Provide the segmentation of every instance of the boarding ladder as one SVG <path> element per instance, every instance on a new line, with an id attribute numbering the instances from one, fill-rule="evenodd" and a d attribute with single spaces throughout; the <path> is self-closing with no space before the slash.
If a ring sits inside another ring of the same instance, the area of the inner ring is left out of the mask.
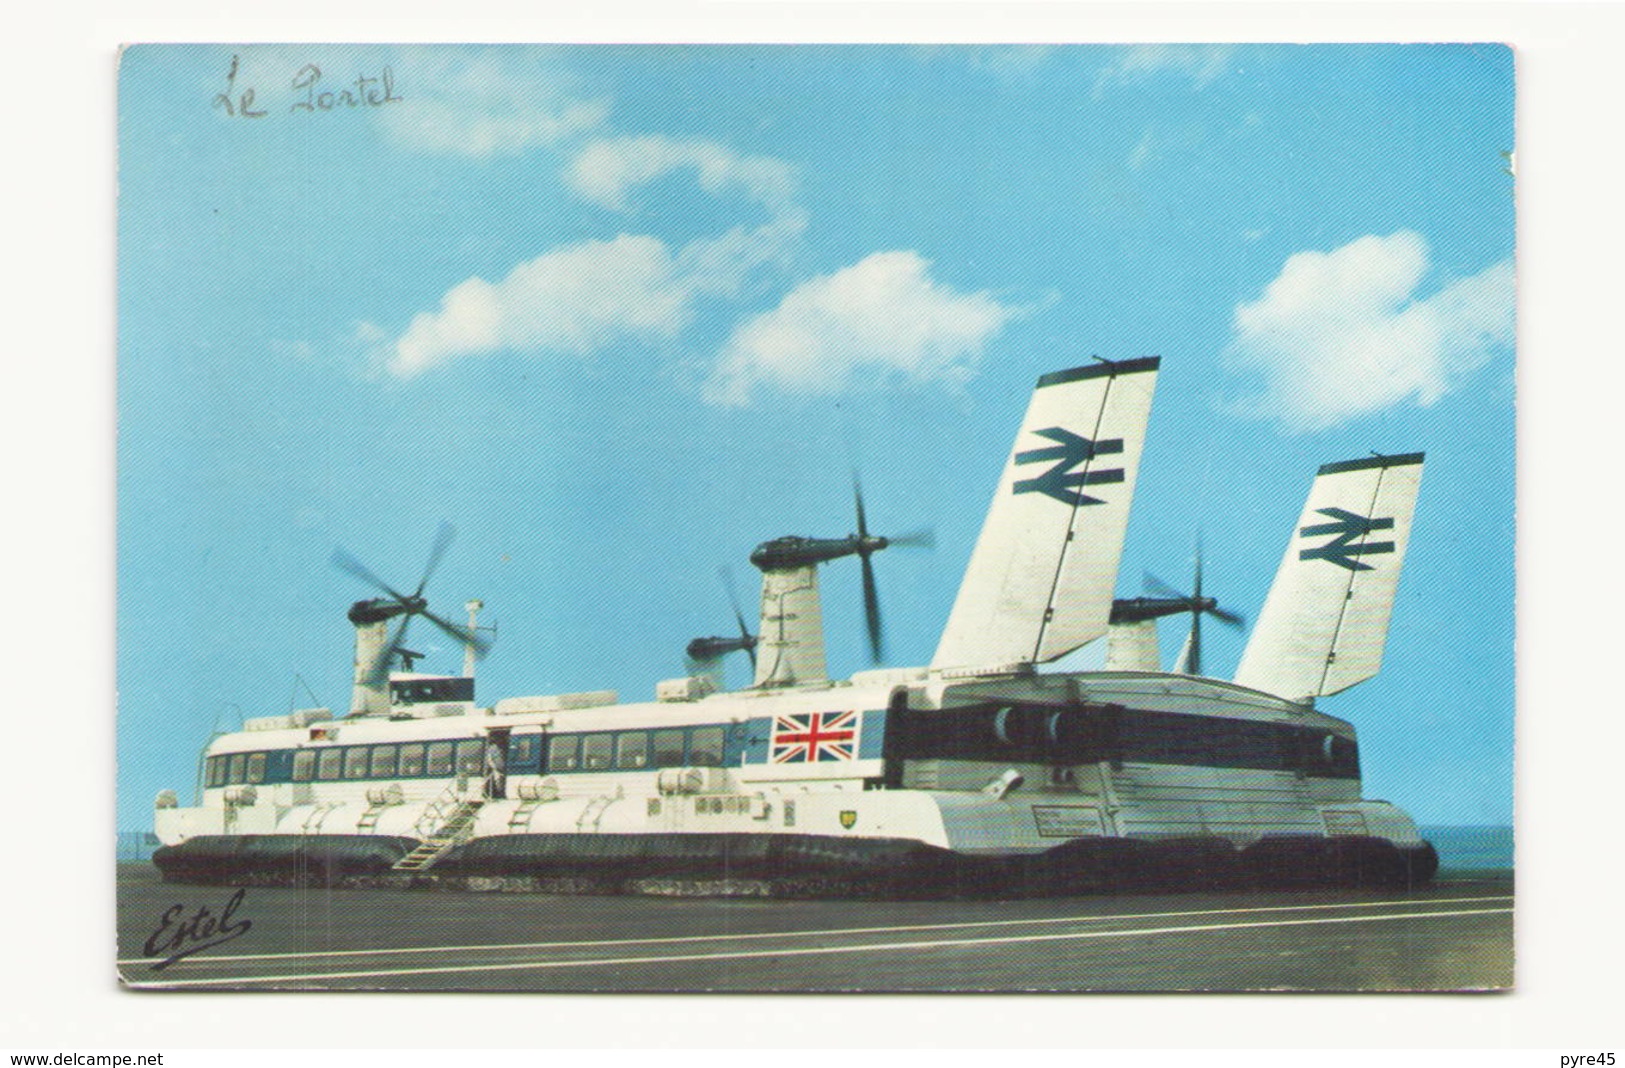
<path id="1" fill-rule="evenodd" d="M 427 809 L 415 828 L 420 836 L 420 844 L 394 864 L 392 870 L 417 873 L 427 870 L 451 849 L 472 837 L 475 818 L 483 805 L 484 798 L 469 799 L 462 796 L 461 784 L 454 781 Z"/>
<path id="2" fill-rule="evenodd" d="M 618 787 L 614 795 L 602 795 L 595 797 L 586 805 L 578 816 L 576 823 L 577 831 L 583 833 L 593 833 L 597 831 L 605 810 L 612 804 L 624 798 L 624 787 Z"/>
<path id="3" fill-rule="evenodd" d="M 522 799 L 511 815 L 508 822 L 509 830 L 517 833 L 528 829 L 530 818 L 537 808 L 544 803 L 543 799 L 536 797 Z"/>

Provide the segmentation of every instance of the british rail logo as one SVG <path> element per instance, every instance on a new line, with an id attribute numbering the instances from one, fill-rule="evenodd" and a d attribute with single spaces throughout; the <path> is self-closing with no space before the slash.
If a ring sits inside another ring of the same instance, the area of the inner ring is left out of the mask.
<path id="1" fill-rule="evenodd" d="M 1372 566 L 1355 559 L 1360 556 L 1393 553 L 1395 549 L 1395 542 L 1368 542 L 1353 544 L 1355 538 L 1362 538 L 1374 531 L 1394 529 L 1395 521 L 1392 517 L 1373 519 L 1338 508 L 1317 509 L 1318 513 L 1332 519 L 1331 523 L 1316 524 L 1300 528 L 1300 535 L 1306 537 L 1333 535 L 1332 540 L 1322 545 L 1300 551 L 1299 560 L 1324 560 L 1351 571 L 1371 570 Z"/>
<path id="2" fill-rule="evenodd" d="M 1104 503 L 1102 499 L 1082 493 L 1080 487 L 1124 482 L 1125 473 L 1122 468 L 1085 471 L 1072 470 L 1098 456 L 1124 453 L 1124 442 L 1121 438 L 1092 441 L 1058 426 L 1034 431 L 1037 435 L 1058 443 L 1053 446 L 1019 452 L 1014 463 L 1021 465 L 1054 461 L 1052 466 L 1037 477 L 1015 481 L 1012 493 L 1039 492 L 1071 507 Z"/>

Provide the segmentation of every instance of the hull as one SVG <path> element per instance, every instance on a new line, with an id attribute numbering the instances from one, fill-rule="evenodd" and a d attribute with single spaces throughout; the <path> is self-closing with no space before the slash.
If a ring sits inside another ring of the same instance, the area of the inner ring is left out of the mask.
<path id="1" fill-rule="evenodd" d="M 1147 888 L 1200 891 L 1245 886 L 1412 885 L 1431 879 L 1438 861 L 1409 816 L 1388 802 L 1362 799 L 1353 727 L 1316 711 L 1212 680 L 1118 672 L 842 688 L 716 696 L 675 704 L 551 710 L 537 700 L 462 715 L 395 719 L 359 716 L 339 722 L 245 732 L 214 744 L 201 805 L 182 809 L 163 797 L 155 813 L 156 863 L 167 879 L 234 884 L 435 886 L 538 891 L 963 896 L 1055 894 Z M 478 774 L 493 756 L 503 776 Z"/>
<path id="2" fill-rule="evenodd" d="M 454 889 L 559 892 L 956 897 L 1068 894 L 1130 890 L 1203 891 L 1257 887 L 1310 888 L 1332 886 L 1407 887 L 1426 883 L 1437 871 L 1437 855 L 1429 842 L 1405 847 L 1378 837 L 1265 837 L 1240 850 L 1223 838 L 1209 836 L 1155 841 L 1115 838 L 1076 839 L 1037 853 L 977 856 L 905 839 L 758 834 L 648 834 L 518 834 L 472 840 L 450 850 L 430 871 L 415 873 L 393 869 L 418 843 L 405 837 L 334 835 L 210 835 L 159 849 L 153 859 L 167 881 L 210 884 L 337 887 L 424 886 Z"/>

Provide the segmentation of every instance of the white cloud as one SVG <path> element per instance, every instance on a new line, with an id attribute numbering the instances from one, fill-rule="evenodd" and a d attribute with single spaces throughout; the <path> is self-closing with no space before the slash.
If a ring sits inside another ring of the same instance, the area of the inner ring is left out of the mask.
<path id="1" fill-rule="evenodd" d="M 622 235 L 610 241 L 588 240 L 553 249 L 517 267 L 498 283 L 472 277 L 448 289 L 436 311 L 419 313 L 395 342 L 382 346 L 384 367 L 400 377 L 410 377 L 454 359 L 498 351 L 583 355 L 619 341 L 657 341 L 673 338 L 691 321 L 699 299 L 734 296 L 761 267 L 785 267 L 806 223 L 805 213 L 793 203 L 794 179 L 790 165 L 772 158 L 745 156 L 713 142 L 652 137 L 613 138 L 593 142 L 578 153 L 566 176 L 568 183 L 585 198 L 612 208 L 624 208 L 629 191 L 674 170 L 692 168 L 700 187 L 715 196 L 737 191 L 768 208 L 772 216 L 759 226 L 736 226 L 716 236 L 697 239 L 674 251 L 666 241 L 650 235 Z"/>
<path id="2" fill-rule="evenodd" d="M 799 211 L 790 210 L 755 228 L 736 226 L 718 237 L 696 240 L 685 246 L 679 254 L 679 268 L 691 279 L 697 293 L 724 296 L 736 294 L 742 283 L 761 267 L 787 267 L 796 241 L 806 227 L 805 215 Z"/>
<path id="3" fill-rule="evenodd" d="M 671 337 L 687 323 L 690 292 L 664 243 L 652 237 L 623 235 L 609 241 L 586 241 L 556 249 L 516 267 L 507 277 L 494 284 L 474 276 L 449 289 L 436 311 L 418 314 L 389 352 L 387 368 L 400 377 L 410 377 L 453 358 L 507 349 L 583 354 L 619 338 Z"/>
<path id="4" fill-rule="evenodd" d="M 553 62 L 549 50 L 490 48 L 465 49 L 409 47 L 396 51 L 390 58 L 401 102 L 377 110 L 378 121 L 386 135 L 402 147 L 421 152 L 479 158 L 519 154 L 536 147 L 553 145 L 601 126 L 609 112 L 608 101 L 579 96 L 575 79 Z"/>
<path id="5" fill-rule="evenodd" d="M 1472 276 L 1455 280 L 1421 300 L 1415 295 L 1431 261 L 1428 246 L 1419 234 L 1402 231 L 1386 237 L 1369 235 L 1328 253 L 1304 252 L 1293 255 L 1257 301 L 1238 306 L 1228 355 L 1235 368 L 1263 376 L 1262 390 L 1231 406 L 1241 414 L 1277 420 L 1295 432 L 1321 429 L 1410 400 L 1431 406 L 1489 360 L 1497 347 L 1511 343 L 1514 329 L 1514 271 L 1509 258 Z"/>
<path id="6" fill-rule="evenodd" d="M 733 295 L 757 267 L 781 261 L 803 226 L 799 216 L 787 215 L 755 229 L 736 228 L 716 238 L 696 240 L 674 253 L 664 241 L 648 235 L 621 235 L 612 240 L 589 240 L 557 248 L 520 265 L 496 284 L 474 276 L 448 289 L 436 311 L 418 313 L 395 343 L 384 346 L 384 366 L 398 377 L 411 377 L 454 359 L 500 351 L 585 355 L 618 341 L 657 341 L 674 337 L 690 322 L 698 299 Z"/>
<path id="7" fill-rule="evenodd" d="M 789 165 L 775 158 L 741 155 L 725 146 L 706 140 L 679 140 L 657 135 L 603 139 L 591 143 L 578 153 L 566 175 L 567 183 L 587 200 L 618 211 L 626 208 L 628 190 L 657 179 L 674 170 L 692 168 L 702 189 L 715 196 L 737 191 L 776 212 L 791 210 L 794 191 L 793 171 Z"/>
<path id="8" fill-rule="evenodd" d="M 1235 45 L 1224 44 L 1202 45 L 1171 44 L 1125 46 L 1098 74 L 1095 87 L 1097 95 L 1111 84 L 1132 82 L 1158 75 L 1169 74 L 1189 79 L 1196 88 L 1202 88 L 1226 72 L 1237 49 Z"/>
<path id="9" fill-rule="evenodd" d="M 973 372 L 985 345 L 1019 309 L 1001 304 L 987 293 L 960 293 L 929 278 L 929 263 L 913 251 L 879 252 L 832 274 L 805 281 L 788 293 L 777 307 L 738 326 L 722 351 L 720 362 L 706 388 L 706 399 L 719 404 L 744 405 L 757 387 L 815 394 L 836 393 L 864 372 L 900 373 L 915 381 L 961 382 Z"/>

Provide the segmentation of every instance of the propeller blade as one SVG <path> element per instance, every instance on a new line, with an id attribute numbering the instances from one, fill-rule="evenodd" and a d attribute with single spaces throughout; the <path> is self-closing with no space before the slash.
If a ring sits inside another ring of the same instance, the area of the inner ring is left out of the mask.
<path id="1" fill-rule="evenodd" d="M 1192 623 L 1190 635 L 1190 653 L 1188 669 L 1189 674 L 1196 676 L 1202 676 L 1201 639 L 1201 621 L 1203 613 L 1199 611 L 1192 613 Z"/>
<path id="2" fill-rule="evenodd" d="M 386 593 L 395 600 L 404 604 L 409 599 L 391 587 L 354 557 L 341 548 L 335 550 L 330 560 L 334 567 L 347 573 Z"/>
<path id="3" fill-rule="evenodd" d="M 1246 620 L 1243 615 L 1216 606 L 1208 610 L 1208 613 L 1224 623 L 1234 628 L 1240 628 L 1245 626 Z"/>
<path id="4" fill-rule="evenodd" d="M 871 557 L 866 555 L 861 556 L 865 612 L 872 659 L 875 664 L 881 663 L 884 657 L 884 642 L 878 594 Z"/>
<path id="5" fill-rule="evenodd" d="M 413 615 L 409 613 L 402 617 L 393 634 L 377 656 L 364 677 L 364 684 L 374 687 L 387 683 L 392 663 L 398 651 L 404 643 L 407 631 Z"/>
<path id="6" fill-rule="evenodd" d="M 477 659 L 482 658 L 489 652 L 491 643 L 486 637 L 470 630 L 465 626 L 450 622 L 425 609 L 420 613 L 446 634 L 465 646 L 472 645 Z"/>
<path id="7" fill-rule="evenodd" d="M 745 618 L 742 612 L 733 584 L 728 567 L 720 567 L 719 571 L 730 605 L 734 613 L 741 637 L 750 641 L 745 648 L 753 670 L 757 665 L 756 639 L 750 632 Z"/>
<path id="8" fill-rule="evenodd" d="M 447 548 L 455 535 L 455 529 L 451 523 L 443 520 L 440 524 L 420 582 L 414 596 L 421 596 L 429 580 L 438 566 Z"/>
<path id="9" fill-rule="evenodd" d="M 718 570 L 730 606 L 734 614 L 742 636 L 748 638 L 749 632 L 745 618 L 741 609 L 729 571 L 725 566 Z"/>
<path id="10" fill-rule="evenodd" d="M 934 531 L 930 529 L 921 529 L 893 537 L 888 538 L 889 546 L 894 547 L 925 548 L 929 549 L 935 547 Z"/>
<path id="11" fill-rule="evenodd" d="M 1175 589 L 1146 570 L 1142 575 L 1143 586 L 1149 592 L 1159 597 L 1168 598 L 1183 599 L 1187 597 L 1186 593 Z"/>
<path id="12" fill-rule="evenodd" d="M 854 473 L 853 482 L 857 522 L 857 535 L 860 540 L 867 538 L 867 530 L 864 503 L 860 484 L 857 475 Z"/>

